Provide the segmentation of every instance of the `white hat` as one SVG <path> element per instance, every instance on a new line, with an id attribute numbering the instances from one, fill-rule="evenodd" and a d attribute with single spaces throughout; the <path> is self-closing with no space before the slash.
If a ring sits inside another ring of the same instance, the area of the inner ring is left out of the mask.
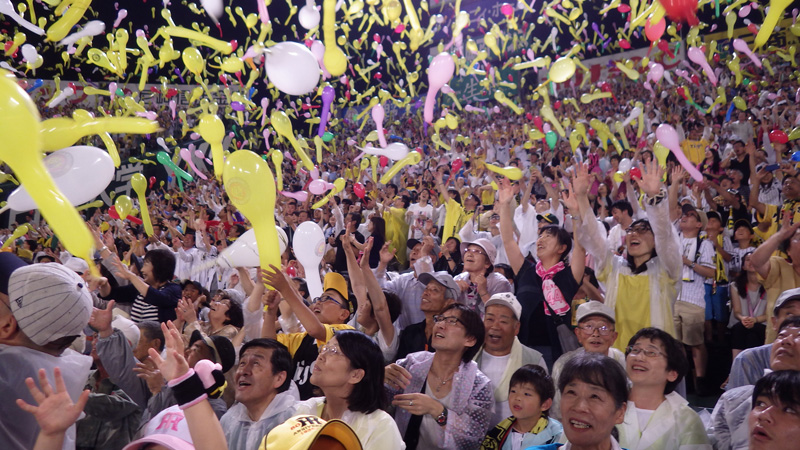
<path id="1" fill-rule="evenodd" d="M 514 314 L 516 319 L 520 321 L 522 310 L 522 306 L 514 294 L 506 292 L 501 293 L 497 293 L 491 296 L 489 300 L 486 302 L 485 307 L 487 308 L 492 305 L 499 305 L 507 307 L 511 309 Z"/>
<path id="2" fill-rule="evenodd" d="M 592 300 L 592 301 L 587 302 L 580 305 L 577 310 L 576 317 L 578 324 L 588 316 L 599 315 L 606 317 L 615 323 L 615 313 L 613 309 L 601 302 Z"/>
<path id="3" fill-rule="evenodd" d="M 125 337 L 130 344 L 131 348 L 137 348 L 141 336 L 141 332 L 137 325 L 131 320 L 125 317 L 120 309 L 114 309 L 113 312 L 114 317 L 111 323 L 112 328 L 119 330 Z"/>
<path id="4" fill-rule="evenodd" d="M 11 310 L 22 332 L 34 343 L 41 346 L 63 337 L 80 335 L 89 320 L 92 310 L 92 298 L 84 281 L 72 270 L 58 263 L 44 263 L 18 268 L 10 276 L 8 283 L 8 293 Z"/>
<path id="5" fill-rule="evenodd" d="M 72 270 L 81 276 L 89 271 L 89 267 L 86 261 L 80 258 L 76 257 L 70 257 L 64 264 L 64 266 Z"/>
<path id="6" fill-rule="evenodd" d="M 481 247 L 484 251 L 488 257 L 489 263 L 493 265 L 497 254 L 497 250 L 494 244 L 490 240 L 483 238 L 481 238 L 474 241 L 461 242 L 460 246 L 460 250 L 463 258 L 469 245 L 475 245 Z"/>

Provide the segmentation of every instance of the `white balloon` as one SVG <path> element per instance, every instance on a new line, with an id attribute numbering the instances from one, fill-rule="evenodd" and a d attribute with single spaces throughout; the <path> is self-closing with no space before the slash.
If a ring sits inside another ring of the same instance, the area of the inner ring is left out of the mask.
<path id="1" fill-rule="evenodd" d="M 299 225 L 295 231 L 293 242 L 293 246 L 294 252 L 298 260 L 303 266 L 306 276 L 306 281 L 310 298 L 320 297 L 323 291 L 321 280 L 319 274 L 319 265 L 322 260 L 325 247 L 325 242 L 324 235 L 320 227 L 315 222 L 307 221 Z"/>
<path id="2" fill-rule="evenodd" d="M 622 158 L 619 164 L 619 171 L 625 173 L 629 172 L 630 169 L 632 164 L 630 159 L 626 158 Z"/>
<path id="3" fill-rule="evenodd" d="M 77 206 L 95 199 L 109 184 L 114 177 L 115 167 L 113 161 L 106 151 L 95 147 L 87 146 L 74 146 L 59 150 L 50 154 L 44 158 L 45 167 L 55 182 L 56 186 L 66 197 L 73 206 Z M 8 207 L 16 211 L 25 211 L 39 208 L 38 207 L 23 185 L 15 189 L 8 197 L 7 202 Z"/>
<path id="4" fill-rule="evenodd" d="M 318 26 L 320 21 L 320 13 L 315 4 L 310 0 L 305 6 L 301 8 L 298 14 L 298 19 L 300 23 L 305 29 L 310 30 Z"/>
<path id="5" fill-rule="evenodd" d="M 257 267 L 261 265 L 254 230 L 250 229 L 243 234 L 220 254 L 216 261 L 219 266 L 232 268 L 241 267 Z M 280 253 L 283 254 L 288 246 L 288 238 L 284 230 L 276 225 L 279 242 Z"/>
<path id="6" fill-rule="evenodd" d="M 266 60 L 266 73 L 269 80 L 279 91 L 291 95 L 304 95 L 310 93 L 317 87 L 320 77 L 320 67 L 313 53 L 304 45 L 294 42 L 281 42 L 267 49 Z"/>
<path id="7" fill-rule="evenodd" d="M 219 18 L 221 17 L 224 11 L 223 4 L 222 0 L 200 0 L 201 5 L 209 15 L 216 24 Z"/>
<path id="8" fill-rule="evenodd" d="M 398 142 L 393 142 L 385 148 L 381 148 L 372 146 L 366 146 L 363 148 L 358 148 L 367 154 L 381 156 L 385 156 L 390 159 L 396 161 L 404 158 L 409 153 L 409 149 L 405 144 Z"/>

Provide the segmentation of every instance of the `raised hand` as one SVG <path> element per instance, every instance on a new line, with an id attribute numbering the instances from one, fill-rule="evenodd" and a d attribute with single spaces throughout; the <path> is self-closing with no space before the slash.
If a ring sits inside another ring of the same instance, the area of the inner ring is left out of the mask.
<path id="1" fill-rule="evenodd" d="M 55 392 L 47 379 L 45 369 L 40 369 L 38 374 L 41 391 L 32 378 L 26 378 L 25 382 L 29 391 L 37 405 L 31 405 L 21 399 L 16 399 L 16 404 L 23 410 L 33 415 L 41 429 L 41 433 L 47 436 L 56 436 L 61 435 L 76 422 L 84 408 L 89 396 L 89 390 L 84 390 L 81 394 L 77 403 L 73 403 L 67 391 L 60 369 L 56 367 L 53 374 L 55 381 Z"/>
<path id="2" fill-rule="evenodd" d="M 112 311 L 115 304 L 115 300 L 110 300 L 104 309 L 93 308 L 89 321 L 89 326 L 98 332 L 101 337 L 108 337 L 113 331 L 111 324 L 113 317 Z"/>
<path id="3" fill-rule="evenodd" d="M 162 359 L 158 351 L 152 348 L 149 349 L 150 358 L 167 381 L 170 381 L 183 375 L 190 370 L 184 355 L 184 343 L 180 332 L 170 320 L 166 323 L 162 323 L 161 326 L 165 339 L 165 343 L 166 359 Z"/>
<path id="4" fill-rule="evenodd" d="M 574 173 L 571 180 L 572 194 L 579 196 L 584 196 L 588 194 L 591 185 L 588 165 L 585 162 L 576 164 Z"/>
<path id="5" fill-rule="evenodd" d="M 507 178 L 503 177 L 498 182 L 498 202 L 501 204 L 510 204 L 512 201 L 514 196 L 512 188 L 510 182 Z"/>
<path id="6" fill-rule="evenodd" d="M 271 287 L 285 295 L 286 292 L 292 289 L 292 288 L 287 275 L 278 268 L 271 264 L 269 267 L 273 271 L 262 269 L 262 280 L 266 285 Z"/>
<path id="7" fill-rule="evenodd" d="M 664 173 L 664 169 L 660 167 L 656 161 L 651 161 L 642 167 L 642 178 L 637 180 L 637 183 L 644 193 L 650 197 L 656 196 L 660 191 L 662 184 L 662 180 Z"/>
<path id="8" fill-rule="evenodd" d="M 383 246 L 379 254 L 380 256 L 380 263 L 387 264 L 393 260 L 395 256 L 396 251 L 389 248 L 391 241 L 387 241 Z"/>

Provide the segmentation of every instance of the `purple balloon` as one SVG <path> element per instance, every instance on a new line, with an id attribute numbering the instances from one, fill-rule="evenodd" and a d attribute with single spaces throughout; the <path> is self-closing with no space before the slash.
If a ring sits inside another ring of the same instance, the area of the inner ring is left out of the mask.
<path id="1" fill-rule="evenodd" d="M 234 101 L 232 102 L 231 103 L 231 108 L 235 111 L 245 111 L 245 106 L 242 102 Z"/>
<path id="2" fill-rule="evenodd" d="M 318 130 L 318 136 L 322 138 L 325 132 L 330 113 L 330 107 L 335 97 L 335 90 L 330 86 L 324 86 L 321 97 L 323 102 L 322 108 L 320 116 L 320 124 Z"/>

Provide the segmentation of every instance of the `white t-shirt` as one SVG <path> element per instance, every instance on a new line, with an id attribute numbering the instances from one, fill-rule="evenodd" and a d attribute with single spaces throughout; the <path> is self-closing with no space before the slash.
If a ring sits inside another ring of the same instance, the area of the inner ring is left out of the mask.
<path id="1" fill-rule="evenodd" d="M 414 203 L 409 206 L 408 211 L 411 215 L 409 223 L 409 233 L 408 238 L 412 238 L 421 239 L 423 235 L 421 229 L 414 230 L 413 225 L 415 224 L 419 226 L 424 226 L 424 221 L 433 218 L 434 210 L 433 206 L 429 204 L 422 206 L 418 203 Z"/>
<path id="2" fill-rule="evenodd" d="M 493 390 L 497 389 L 499 383 L 502 379 L 509 362 L 510 354 L 503 356 L 494 356 L 484 351 L 481 360 L 481 366 L 480 370 L 491 380 Z M 501 402 L 495 402 L 495 407 L 491 423 L 497 423 L 512 415 L 510 409 L 508 400 Z"/>
<path id="3" fill-rule="evenodd" d="M 419 449 L 437 449 L 442 448 L 435 444 L 443 440 L 442 436 L 444 432 L 444 427 L 440 426 L 430 414 L 426 414 L 423 418 L 420 427 L 420 435 L 417 447 Z M 426 382 L 425 394 L 440 402 L 443 406 L 449 410 L 452 406 L 452 389 L 444 398 L 437 398 L 430 386 L 430 383 Z"/>

